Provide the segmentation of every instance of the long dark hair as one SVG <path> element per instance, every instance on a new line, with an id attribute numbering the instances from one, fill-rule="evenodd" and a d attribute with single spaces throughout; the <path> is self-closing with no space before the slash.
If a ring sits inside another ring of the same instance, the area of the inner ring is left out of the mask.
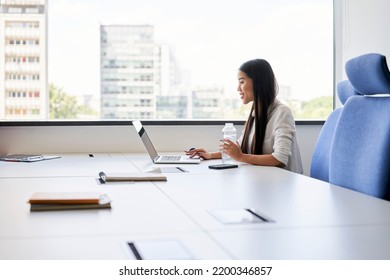
<path id="1" fill-rule="evenodd" d="M 262 149 L 264 141 L 266 127 L 268 120 L 268 107 L 274 102 L 277 90 L 277 83 L 271 66 L 265 59 L 255 59 L 243 63 L 239 69 L 247 75 L 252 80 L 253 86 L 254 101 L 247 121 L 245 127 L 245 131 L 241 147 L 242 153 L 258 154 L 262 154 Z M 255 125 L 255 129 L 254 136 L 252 140 L 252 147 L 248 146 L 250 131 L 254 121 Z M 252 116 L 254 111 L 254 117 Z"/>

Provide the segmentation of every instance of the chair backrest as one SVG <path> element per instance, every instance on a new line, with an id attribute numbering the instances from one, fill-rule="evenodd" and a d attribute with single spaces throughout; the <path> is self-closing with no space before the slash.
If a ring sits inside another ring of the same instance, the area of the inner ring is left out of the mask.
<path id="1" fill-rule="evenodd" d="M 321 131 L 316 143 L 313 154 L 311 163 L 310 176 L 317 179 L 324 181 L 329 182 L 329 164 L 331 148 L 332 143 L 333 139 L 334 133 L 342 107 L 336 109 L 330 114 L 325 123 Z M 344 104 L 348 98 L 354 95 L 358 94 L 352 86 L 348 80 L 346 80 L 338 83 L 337 88 L 338 96 L 342 104 Z"/>
<path id="2" fill-rule="evenodd" d="M 339 116 L 330 152 L 329 171 L 329 182 L 341 186 L 380 198 L 390 199 L 390 94 L 390 76 L 385 57 L 379 54 L 368 54 L 349 60 L 346 65 L 346 73 L 352 85 L 361 95 L 348 98 Z"/>
<path id="3" fill-rule="evenodd" d="M 311 163 L 310 176 L 317 179 L 328 182 L 329 180 L 329 168 L 330 152 L 334 133 L 337 122 L 342 109 L 343 108 L 337 108 L 330 114 L 323 126 L 320 133 L 315 146 L 312 157 Z"/>

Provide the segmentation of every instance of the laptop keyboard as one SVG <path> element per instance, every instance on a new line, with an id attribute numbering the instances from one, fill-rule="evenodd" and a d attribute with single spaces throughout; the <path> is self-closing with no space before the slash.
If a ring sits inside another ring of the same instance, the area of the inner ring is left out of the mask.
<path id="1" fill-rule="evenodd" d="M 181 158 L 181 156 L 162 156 L 162 160 L 167 161 L 179 161 Z"/>

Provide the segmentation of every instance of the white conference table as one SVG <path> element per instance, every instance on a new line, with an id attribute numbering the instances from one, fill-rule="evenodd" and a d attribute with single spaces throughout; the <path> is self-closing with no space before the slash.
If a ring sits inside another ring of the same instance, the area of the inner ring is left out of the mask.
<path id="1" fill-rule="evenodd" d="M 112 172 L 130 172 L 147 171 L 157 167 L 166 167 L 170 165 L 153 165 L 145 154 L 107 154 L 90 156 L 86 155 L 62 155 L 61 159 L 32 163 L 12 163 L 0 162 L 0 219 L 0 259 L 131 259 L 136 257 L 124 246 L 125 242 L 174 240 L 181 243 L 193 259 L 390 259 L 390 202 L 378 199 L 278 168 L 243 165 L 236 169 L 210 170 L 207 165 L 220 161 L 203 161 L 198 165 L 180 165 L 190 172 L 166 173 L 168 182 L 148 182 L 99 184 L 97 180 L 99 171 Z M 82 210 L 74 211 L 30 212 L 26 202 L 34 191 L 87 191 L 91 190 L 106 193 L 112 200 L 112 210 Z M 223 223 L 210 213 L 214 211 L 243 211 L 243 209 L 252 209 L 273 222 L 265 223 Z"/>

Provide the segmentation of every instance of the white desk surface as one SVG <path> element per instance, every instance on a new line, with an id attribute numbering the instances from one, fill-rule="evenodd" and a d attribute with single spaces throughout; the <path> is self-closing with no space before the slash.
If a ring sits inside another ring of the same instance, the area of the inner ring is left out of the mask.
<path id="1" fill-rule="evenodd" d="M 14 178 L 27 177 L 57 177 L 76 176 L 74 177 L 96 176 L 100 171 L 111 172 L 137 172 L 138 170 L 130 161 L 120 154 L 94 154 L 93 158 L 86 154 L 76 155 L 72 154 L 59 155 L 62 157 L 61 158 L 30 163 L 22 162 L 8 162 L 0 161 L 0 169 L 1 171 L 0 178 L 10 177 Z"/>
<path id="2" fill-rule="evenodd" d="M 175 201 L 180 208 L 191 216 L 206 230 L 226 230 L 226 225 L 222 224 L 208 213 L 211 209 L 254 209 L 276 222 L 245 225 L 230 225 L 231 228 L 262 228 L 267 229 L 293 227 L 312 227 L 350 225 L 366 225 L 382 223 L 390 224 L 390 202 L 376 199 L 376 198 L 325 183 L 306 176 L 299 176 L 293 173 L 275 168 L 263 167 L 258 167 L 254 174 L 244 173 L 236 173 L 219 175 L 193 174 L 174 176 L 170 177 L 170 184 L 156 183 L 162 191 Z"/>
<path id="3" fill-rule="evenodd" d="M 116 259 L 131 258 L 123 249 L 123 241 L 128 240 L 173 238 L 181 241 L 197 259 L 390 259 L 390 202 L 371 197 L 277 168 L 241 165 L 237 169 L 211 170 L 207 167 L 220 161 L 204 161 L 198 165 L 181 165 L 188 173 L 166 173 L 168 182 L 153 182 L 124 183 L 100 185 L 96 180 L 98 172 L 133 172 L 151 170 L 154 166 L 146 155 L 115 154 L 111 155 L 64 155 L 61 159 L 35 163 L 0 163 L 0 222 L 2 226 L 0 233 L 0 259 Z M 97 190 L 108 195 L 112 200 L 112 210 L 59 211 L 31 213 L 26 202 L 32 193 L 38 191 L 86 191 Z M 223 224 L 210 214 L 210 209 L 240 209 L 253 208 L 276 222 L 270 223 L 244 224 Z M 157 165 L 164 168 L 173 165 Z"/>
<path id="4" fill-rule="evenodd" d="M 31 260 L 29 259 L 48 260 L 52 259 L 59 260 L 106 260 L 136 259 L 125 244 L 126 242 L 175 240 L 181 243 L 190 254 L 192 259 L 205 259 L 209 260 L 234 259 L 234 257 L 228 253 L 206 233 L 200 232 L 177 232 L 173 233 L 152 233 L 117 235 L 105 235 L 79 236 L 61 237 L 63 236 L 49 237 L 15 238 L 0 238 L 0 259 L 21 260 Z"/>
<path id="5" fill-rule="evenodd" d="M 374 225 L 358 226 L 317 227 L 257 230 L 245 230 L 215 231 L 211 232 L 211 236 L 220 244 L 235 255 L 236 259 L 265 259 L 308 260 L 312 259 L 331 260 L 338 260 L 342 259 L 355 260 L 369 260 L 390 259 L 390 225 Z"/>
<path id="6" fill-rule="evenodd" d="M 137 233 L 157 233 L 191 231 L 198 230 L 198 226 L 167 197 L 155 186 L 151 182 L 123 183 L 116 185 L 98 185 L 94 178 L 76 177 L 65 177 L 61 178 L 38 178 L 0 179 L 0 221 L 5 221 L 6 225 L 0 232 L 0 237 L 9 238 L 16 237 L 77 236 Z M 29 208 L 28 199 L 36 191 L 57 191 L 61 192 L 68 191 L 97 191 L 107 194 L 112 201 L 112 209 L 66 211 L 30 212 Z"/>

